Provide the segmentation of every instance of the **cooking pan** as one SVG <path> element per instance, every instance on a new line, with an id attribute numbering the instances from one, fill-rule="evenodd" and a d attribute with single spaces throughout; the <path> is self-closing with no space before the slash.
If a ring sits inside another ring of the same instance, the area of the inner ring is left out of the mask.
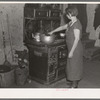
<path id="1" fill-rule="evenodd" d="M 40 37 L 40 41 L 45 44 L 48 45 L 52 44 L 55 40 L 55 35 L 54 34 L 50 35 L 46 34 L 41 34 Z"/>

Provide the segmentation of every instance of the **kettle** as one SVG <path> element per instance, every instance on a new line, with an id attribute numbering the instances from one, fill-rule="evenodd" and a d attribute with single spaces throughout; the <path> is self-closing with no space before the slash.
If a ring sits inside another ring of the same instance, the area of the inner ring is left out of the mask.
<path id="1" fill-rule="evenodd" d="M 35 36 L 33 33 L 32 36 L 37 42 L 40 42 L 40 34 L 42 33 L 35 33 Z"/>

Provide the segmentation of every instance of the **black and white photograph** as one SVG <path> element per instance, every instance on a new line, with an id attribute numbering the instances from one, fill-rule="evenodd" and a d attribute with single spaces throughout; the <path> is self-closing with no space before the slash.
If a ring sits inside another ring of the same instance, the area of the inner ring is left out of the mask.
<path id="1" fill-rule="evenodd" d="M 56 88 L 58 92 L 60 88 L 66 89 L 83 89 L 81 88 L 88 89 L 94 88 L 99 89 L 100 87 L 100 3 L 92 3 L 90 2 L 86 3 L 60 2 L 62 3 L 52 2 L 30 2 L 16 3 L 12 3 L 0 3 L 0 87 L 1 89 L 8 88 L 6 89 L 13 88 L 29 88 L 33 89 L 40 88 L 38 89 L 47 88 L 45 89 L 52 88 L 50 89 Z"/>

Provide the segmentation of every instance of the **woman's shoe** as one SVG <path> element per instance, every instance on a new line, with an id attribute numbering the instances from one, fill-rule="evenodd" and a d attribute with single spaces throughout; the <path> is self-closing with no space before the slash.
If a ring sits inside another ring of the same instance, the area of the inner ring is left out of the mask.
<path id="1" fill-rule="evenodd" d="M 72 84 L 72 81 L 67 80 L 67 82 L 66 83 L 68 88 L 71 88 Z"/>
<path id="2" fill-rule="evenodd" d="M 71 89 L 72 88 L 78 88 L 78 81 L 72 81 Z"/>

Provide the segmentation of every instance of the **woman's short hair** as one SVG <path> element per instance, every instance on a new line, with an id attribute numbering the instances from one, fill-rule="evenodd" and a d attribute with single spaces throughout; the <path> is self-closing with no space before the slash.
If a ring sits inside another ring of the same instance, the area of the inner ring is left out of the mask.
<path id="1" fill-rule="evenodd" d="M 73 16 L 77 16 L 78 14 L 78 9 L 76 7 L 72 6 L 71 6 L 67 8 L 66 7 L 65 12 L 66 14 L 70 14 L 69 13 Z"/>

